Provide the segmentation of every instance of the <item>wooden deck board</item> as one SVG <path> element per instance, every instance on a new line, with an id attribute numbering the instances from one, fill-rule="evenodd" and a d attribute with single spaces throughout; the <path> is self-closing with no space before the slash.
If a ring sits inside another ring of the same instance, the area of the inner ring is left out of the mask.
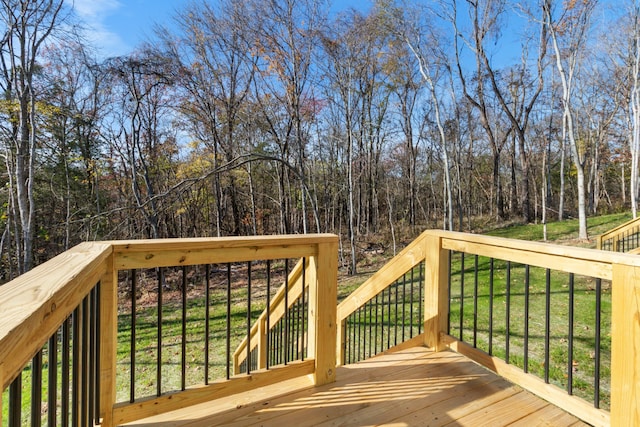
<path id="1" fill-rule="evenodd" d="M 501 378 L 460 355 L 449 351 L 434 353 L 424 348 L 416 347 L 399 352 L 380 356 L 358 363 L 337 368 L 337 382 L 315 388 L 311 387 L 308 378 L 296 379 L 212 403 L 202 404 L 128 424 L 133 427 L 151 427 L 160 426 L 189 427 L 218 425 L 233 426 L 368 426 L 372 425 L 405 426 L 485 425 L 490 426 L 518 425 L 523 426 L 563 426 L 586 425 L 572 416 Z"/>

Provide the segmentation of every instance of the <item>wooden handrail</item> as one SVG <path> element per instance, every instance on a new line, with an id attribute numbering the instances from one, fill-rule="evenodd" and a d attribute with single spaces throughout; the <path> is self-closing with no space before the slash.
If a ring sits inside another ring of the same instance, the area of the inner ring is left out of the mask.
<path id="1" fill-rule="evenodd" d="M 597 249 L 601 250 L 605 241 L 614 238 L 619 235 L 623 234 L 627 231 L 631 229 L 640 227 L 640 217 L 636 217 L 602 234 L 597 236 L 596 245 Z M 616 252 L 618 250 L 613 250 Z"/>
<path id="2" fill-rule="evenodd" d="M 11 383 L 45 343 L 103 276 L 107 270 L 107 261 L 111 253 L 110 245 L 99 243 L 82 243 L 0 287 L 0 365 L 2 369 L 2 391 Z"/>

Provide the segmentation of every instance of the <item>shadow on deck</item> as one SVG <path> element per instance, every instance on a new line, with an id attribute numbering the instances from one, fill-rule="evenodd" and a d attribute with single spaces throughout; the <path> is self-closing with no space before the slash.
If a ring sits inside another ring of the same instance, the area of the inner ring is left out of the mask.
<path id="1" fill-rule="evenodd" d="M 336 383 L 313 388 L 311 379 L 303 377 L 226 398 L 216 402 L 197 405 L 128 424 L 137 427 L 166 426 L 211 426 L 215 425 L 236 426 L 357 426 L 372 425 L 427 426 L 464 425 L 474 426 L 537 425 L 566 426 L 587 425 L 557 407 L 514 385 L 457 353 L 446 351 L 435 353 L 423 347 L 414 347 L 399 352 L 378 356 L 355 364 L 338 367 Z"/>

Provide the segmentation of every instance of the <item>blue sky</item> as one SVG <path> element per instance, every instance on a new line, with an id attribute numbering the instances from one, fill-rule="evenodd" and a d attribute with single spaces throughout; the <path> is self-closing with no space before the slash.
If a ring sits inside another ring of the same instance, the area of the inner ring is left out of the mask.
<path id="1" fill-rule="evenodd" d="M 151 38 L 155 24 L 169 24 L 176 11 L 185 7 L 191 0 L 73 0 L 74 7 L 78 16 L 87 28 L 86 36 L 94 45 L 100 49 L 100 54 L 108 57 L 128 54 L 143 41 Z M 351 7 L 367 9 L 372 2 L 369 0 L 334 0 L 334 9 L 344 9 Z"/>

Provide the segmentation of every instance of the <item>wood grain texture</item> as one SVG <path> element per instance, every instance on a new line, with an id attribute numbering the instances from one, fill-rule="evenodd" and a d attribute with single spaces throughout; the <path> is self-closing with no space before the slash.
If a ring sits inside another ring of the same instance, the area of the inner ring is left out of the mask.
<path id="1" fill-rule="evenodd" d="M 551 384 L 547 384 L 541 379 L 533 375 L 525 373 L 522 369 L 507 363 L 501 359 L 491 356 L 484 352 L 458 340 L 448 335 L 443 335 L 443 339 L 451 349 L 485 367 L 511 382 L 550 402 L 560 402 L 563 410 L 595 426 L 611 426 L 611 418 L 608 412 L 594 408 L 592 404 L 574 396 L 567 395 L 566 391 Z"/>
<path id="2" fill-rule="evenodd" d="M 59 327 L 103 276 L 106 270 L 106 261 L 111 252 L 110 246 L 98 243 L 82 243 L 10 282 L 0 287 L 0 362 L 4 364 L 4 376 L 2 382 L 2 389 L 6 388 Z"/>
<path id="3" fill-rule="evenodd" d="M 313 341 L 316 344 L 310 347 L 309 354 L 315 356 L 316 364 L 314 375 L 315 384 L 320 385 L 335 382 L 336 368 L 336 355 L 337 327 L 336 323 L 337 305 L 337 279 L 338 257 L 338 242 L 337 238 L 331 242 L 319 244 L 317 257 L 313 257 L 310 270 L 316 273 L 310 278 L 309 293 L 309 342 Z"/>
<path id="4" fill-rule="evenodd" d="M 375 357 L 358 363 L 337 368 L 336 382 L 310 388 L 308 383 L 290 381 L 261 389 L 259 395 L 240 394 L 230 397 L 220 404 L 205 404 L 187 408 L 163 415 L 130 423 L 130 427 L 170 426 L 175 427 L 207 427 L 213 425 L 223 425 L 228 427 L 261 426 L 357 426 L 376 425 L 399 426 L 489 425 L 499 427 L 519 422 L 524 425 L 585 426 L 578 419 L 559 410 L 554 406 L 512 384 L 462 356 L 450 351 L 434 352 L 422 347 L 413 347 L 402 351 Z"/>
<path id="5" fill-rule="evenodd" d="M 315 255 L 317 248 L 317 244 L 335 239 L 335 235 L 325 234 L 310 234 L 306 235 L 278 236 L 260 236 L 243 238 L 233 237 L 147 240 L 108 242 L 113 245 L 116 269 L 149 268 L 175 266 L 277 259 L 292 258 Z"/>
<path id="6" fill-rule="evenodd" d="M 612 321 L 611 384 L 611 411 L 612 425 L 640 425 L 640 268 L 614 265 L 614 280 L 612 288 Z"/>
<path id="7" fill-rule="evenodd" d="M 100 347 L 100 403 L 102 422 L 102 427 L 110 427 L 114 426 L 112 409 L 116 402 L 117 343 L 118 327 L 118 276 L 117 272 L 113 267 L 113 261 L 111 256 L 107 262 L 108 268 L 101 280 L 101 284 L 100 291 L 101 295 L 100 304 L 100 330 L 99 335 L 101 340 Z"/>
<path id="8" fill-rule="evenodd" d="M 266 386 L 283 382 L 298 377 L 313 374 L 315 362 L 312 358 L 302 362 L 297 361 L 285 366 L 277 366 L 269 370 L 257 371 L 253 372 L 249 375 L 241 375 L 207 385 L 140 401 L 135 403 L 116 404 L 113 411 L 115 425 L 118 425 L 172 411 L 185 408 L 205 402 L 211 402 L 217 399 Z"/>

